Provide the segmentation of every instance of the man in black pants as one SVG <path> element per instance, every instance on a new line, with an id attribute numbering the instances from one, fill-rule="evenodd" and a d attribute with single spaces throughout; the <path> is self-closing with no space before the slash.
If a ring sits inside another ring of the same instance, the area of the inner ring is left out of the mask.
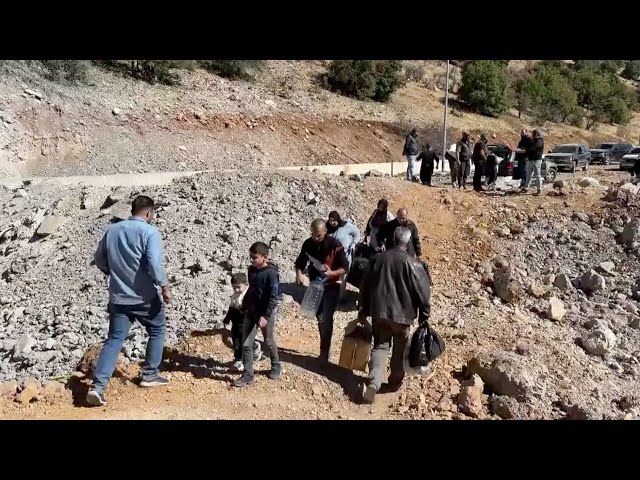
<path id="1" fill-rule="evenodd" d="M 488 153 L 487 142 L 487 136 L 483 133 L 480 137 L 480 141 L 475 144 L 472 157 L 474 165 L 473 187 L 475 191 L 483 191 L 482 184 L 482 178 Z"/>
<path id="2" fill-rule="evenodd" d="M 389 349 L 392 343 L 391 371 L 387 385 L 390 391 L 397 391 L 401 386 L 405 375 L 404 368 L 404 351 L 409 340 L 410 329 L 417 315 L 421 325 L 427 322 L 430 314 L 430 282 L 427 270 L 423 264 L 408 254 L 407 249 L 411 239 L 411 233 L 408 228 L 400 227 L 394 231 L 394 248 L 376 256 L 371 271 L 363 283 L 361 290 L 359 319 L 362 323 L 368 317 L 372 318 L 374 345 L 371 355 L 368 381 L 365 381 L 362 397 L 364 403 L 373 403 L 376 394 L 380 390 L 385 373 Z"/>
<path id="3" fill-rule="evenodd" d="M 324 367 L 329 363 L 329 359 L 335 311 L 338 305 L 343 277 L 347 272 L 349 267 L 348 260 L 343 247 L 339 241 L 328 235 L 325 220 L 317 219 L 311 223 L 311 237 L 304 242 L 300 253 L 295 262 L 297 284 L 304 285 L 305 281 L 304 270 L 308 268 L 309 281 L 324 278 L 325 286 L 322 300 L 316 315 L 320 338 L 320 351 L 319 360 Z"/>
<path id="4" fill-rule="evenodd" d="M 456 144 L 456 152 L 458 163 L 457 175 L 458 187 L 466 189 L 466 181 L 470 171 L 470 163 L 472 151 L 468 132 L 463 132 L 461 140 Z"/>
<path id="5" fill-rule="evenodd" d="M 430 144 L 427 144 L 425 150 L 421 152 L 419 156 L 417 157 L 417 161 L 421 161 L 420 175 L 420 179 L 423 184 L 428 186 L 432 186 L 432 177 L 434 170 L 434 160 L 435 162 L 436 168 L 439 164 L 439 158 L 436 152 L 431 148 Z"/>

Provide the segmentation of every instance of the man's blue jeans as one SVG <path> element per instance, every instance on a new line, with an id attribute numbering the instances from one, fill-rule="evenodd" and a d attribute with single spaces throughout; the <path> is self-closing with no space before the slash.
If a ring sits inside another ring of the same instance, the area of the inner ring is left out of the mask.
<path id="1" fill-rule="evenodd" d="M 414 170 L 415 164 L 417 157 L 417 155 L 406 155 L 407 161 L 407 169 L 406 176 L 407 180 L 409 180 L 413 181 L 414 175 Z"/>
<path id="2" fill-rule="evenodd" d="M 128 335 L 131 326 L 136 319 L 145 327 L 149 336 L 146 351 L 146 356 L 142 371 L 142 380 L 151 380 L 157 376 L 162 359 L 164 345 L 165 325 L 165 313 L 163 304 L 158 296 L 149 303 L 134 305 L 109 305 L 110 321 L 108 337 L 101 351 L 94 373 L 93 387 L 98 393 L 103 394 L 115 369 L 118 357 L 124 341 Z"/>

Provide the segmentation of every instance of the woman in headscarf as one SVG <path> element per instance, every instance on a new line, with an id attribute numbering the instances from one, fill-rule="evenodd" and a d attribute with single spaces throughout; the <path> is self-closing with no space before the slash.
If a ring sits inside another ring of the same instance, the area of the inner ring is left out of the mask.
<path id="1" fill-rule="evenodd" d="M 369 245 L 375 252 L 380 246 L 377 241 L 377 234 L 380 228 L 388 222 L 394 220 L 395 216 L 388 211 L 389 201 L 383 198 L 377 203 L 377 208 L 369 218 L 365 232 L 365 243 L 369 238 Z"/>
<path id="2" fill-rule="evenodd" d="M 353 223 L 342 220 L 338 212 L 336 211 L 329 212 L 329 217 L 327 223 L 327 233 L 341 243 L 347 256 L 350 265 L 351 264 L 353 252 L 356 244 L 360 242 L 361 235 L 359 230 Z"/>

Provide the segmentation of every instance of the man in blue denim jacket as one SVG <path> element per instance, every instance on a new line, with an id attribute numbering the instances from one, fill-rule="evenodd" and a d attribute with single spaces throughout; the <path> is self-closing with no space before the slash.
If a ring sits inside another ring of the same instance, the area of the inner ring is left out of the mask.
<path id="1" fill-rule="evenodd" d="M 132 215 L 129 219 L 110 226 L 104 235 L 95 254 L 95 264 L 104 273 L 109 276 L 109 303 L 110 321 L 108 337 L 102 349 L 94 372 L 93 385 L 87 396 L 87 402 L 93 406 L 101 406 L 106 404 L 104 392 L 115 369 L 117 359 L 125 339 L 133 322 L 137 320 L 145 327 L 149 336 L 140 387 L 152 387 L 166 385 L 169 381 L 158 374 L 164 347 L 165 321 L 164 303 L 170 303 L 171 297 L 163 265 L 163 249 L 160 233 L 155 227 L 150 225 L 154 214 L 154 202 L 150 197 L 138 196 L 132 203 Z M 161 290 L 162 301 L 158 293 L 158 286 Z"/>

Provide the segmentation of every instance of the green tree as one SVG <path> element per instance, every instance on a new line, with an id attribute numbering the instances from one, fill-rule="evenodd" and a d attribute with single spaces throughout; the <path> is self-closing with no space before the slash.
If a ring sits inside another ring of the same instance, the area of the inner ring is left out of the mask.
<path id="1" fill-rule="evenodd" d="M 578 102 L 576 93 L 567 78 L 555 67 L 542 65 L 536 69 L 533 75 L 523 80 L 520 88 L 532 111 L 538 120 L 542 122 L 550 121 L 565 122 L 576 115 Z"/>
<path id="2" fill-rule="evenodd" d="M 507 86 L 508 87 L 507 62 L 487 60 L 473 60 L 465 63 L 462 69 L 461 85 L 459 91 L 460 99 L 484 115 L 496 116 L 506 111 L 509 107 Z"/>
<path id="3" fill-rule="evenodd" d="M 624 78 L 631 80 L 636 80 L 640 79 L 640 60 L 626 60 L 624 68 L 621 74 Z"/>
<path id="4" fill-rule="evenodd" d="M 257 76 L 264 66 L 264 61 L 260 60 L 203 60 L 199 62 L 203 67 L 221 76 L 232 79 L 252 80 Z"/>
<path id="5" fill-rule="evenodd" d="M 398 61 L 347 60 L 337 60 L 331 62 L 328 69 L 327 82 L 330 88 L 338 91 L 344 95 L 362 99 L 370 99 L 382 102 L 388 101 L 395 90 L 401 86 L 404 82 L 401 74 L 402 70 L 402 63 Z"/>

